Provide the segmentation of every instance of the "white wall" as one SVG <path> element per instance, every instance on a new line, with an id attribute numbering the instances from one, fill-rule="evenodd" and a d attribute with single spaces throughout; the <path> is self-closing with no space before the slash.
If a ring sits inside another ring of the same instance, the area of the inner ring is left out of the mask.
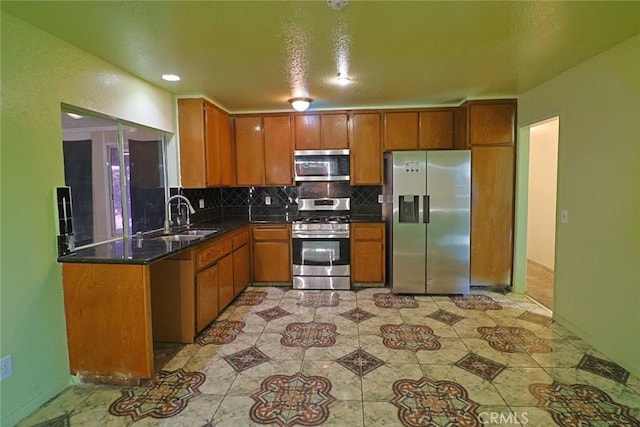
<path id="1" fill-rule="evenodd" d="M 556 217 L 557 152 L 558 147 L 558 118 L 553 119 L 530 127 L 529 166 L 528 201 L 527 258 L 550 269 L 554 269 Z"/>
<path id="2" fill-rule="evenodd" d="M 520 128 L 556 116 L 560 119 L 560 140 L 558 156 L 558 210 L 568 210 L 569 222 L 563 225 L 557 219 L 554 302 L 554 319 L 635 375 L 640 374 L 640 225 L 640 34 L 520 95 L 518 117 Z M 518 203 L 517 217 L 526 216 L 526 206 Z M 518 245 L 516 256 L 522 263 L 523 248 Z M 521 242 L 523 236 L 516 236 L 516 241 Z"/>

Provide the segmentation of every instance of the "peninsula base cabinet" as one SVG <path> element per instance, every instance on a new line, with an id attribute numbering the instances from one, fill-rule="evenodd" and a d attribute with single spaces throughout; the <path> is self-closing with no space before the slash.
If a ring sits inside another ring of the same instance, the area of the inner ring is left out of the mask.
<path id="1" fill-rule="evenodd" d="M 170 342 L 193 343 L 197 334 L 207 327 L 232 300 L 246 287 L 250 280 L 249 229 L 247 225 L 219 237 L 179 252 L 172 256 L 150 264 L 116 264 L 62 263 L 67 339 L 71 374 L 80 376 L 82 382 L 90 382 L 121 385 L 138 385 L 141 379 L 148 379 L 155 373 L 153 342 Z"/>

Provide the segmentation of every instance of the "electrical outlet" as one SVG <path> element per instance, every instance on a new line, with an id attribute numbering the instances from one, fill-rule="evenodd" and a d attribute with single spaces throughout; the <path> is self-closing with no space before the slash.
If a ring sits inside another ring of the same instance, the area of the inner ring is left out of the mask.
<path id="1" fill-rule="evenodd" d="M 199 208 L 201 208 L 201 209 L 205 207 L 205 203 L 204 199 L 199 199 L 198 204 L 199 202 Z"/>
<path id="2" fill-rule="evenodd" d="M 0 381 L 1 381 L 11 376 L 13 372 L 12 367 L 12 359 L 11 354 L 0 359 Z"/>
<path id="3" fill-rule="evenodd" d="M 378 197 L 378 202 L 379 204 L 384 203 L 384 196 L 381 194 L 379 194 Z"/>
<path id="4" fill-rule="evenodd" d="M 269 196 L 265 196 L 265 205 L 271 205 L 271 197 Z"/>

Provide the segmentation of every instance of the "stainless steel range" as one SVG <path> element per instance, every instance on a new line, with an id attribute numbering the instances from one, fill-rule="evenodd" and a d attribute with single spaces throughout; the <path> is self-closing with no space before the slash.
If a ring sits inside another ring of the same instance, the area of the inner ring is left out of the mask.
<path id="1" fill-rule="evenodd" d="M 350 289 L 350 226 L 349 222 L 350 206 L 350 198 L 322 198 L 318 199 L 298 199 L 298 219 L 292 223 L 293 262 L 293 289 Z"/>

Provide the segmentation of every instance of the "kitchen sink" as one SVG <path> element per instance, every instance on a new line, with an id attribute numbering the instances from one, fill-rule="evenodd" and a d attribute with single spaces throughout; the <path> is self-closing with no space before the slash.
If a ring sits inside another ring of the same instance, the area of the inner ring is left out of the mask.
<path id="1" fill-rule="evenodd" d="M 219 229 L 190 229 L 179 232 L 173 234 L 163 235 L 154 238 L 154 239 L 166 241 L 185 241 L 196 240 L 209 235 L 216 233 Z"/>

